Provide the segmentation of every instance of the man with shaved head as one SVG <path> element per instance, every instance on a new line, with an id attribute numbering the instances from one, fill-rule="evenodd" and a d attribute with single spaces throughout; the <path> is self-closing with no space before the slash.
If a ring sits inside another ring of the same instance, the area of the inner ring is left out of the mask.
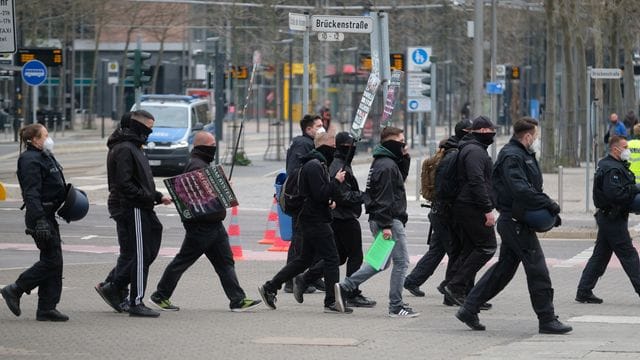
<path id="1" fill-rule="evenodd" d="M 167 311 L 178 311 L 179 307 L 172 304 L 170 299 L 182 274 L 204 254 L 210 261 L 218 275 L 226 296 L 229 298 L 231 311 L 240 312 L 252 309 L 259 305 L 261 301 L 247 298 L 237 279 L 232 252 L 230 247 L 228 235 L 222 222 L 226 216 L 226 209 L 216 200 L 216 205 L 214 211 L 206 215 L 182 221 L 186 232 L 180 251 L 166 268 L 157 286 L 157 290 L 150 297 L 151 301 L 161 309 Z M 194 145 L 189 162 L 185 168 L 184 173 L 207 167 L 213 161 L 216 150 L 216 141 L 214 135 L 205 131 L 201 131 L 195 134 L 193 144 Z"/>

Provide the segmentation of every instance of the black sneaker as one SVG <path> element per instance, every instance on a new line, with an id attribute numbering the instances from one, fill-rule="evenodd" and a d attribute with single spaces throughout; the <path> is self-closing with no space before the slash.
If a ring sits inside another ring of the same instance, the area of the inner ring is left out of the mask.
<path id="1" fill-rule="evenodd" d="M 159 317 L 160 313 L 149 308 L 143 303 L 141 302 L 140 304 L 131 306 L 129 308 L 129 316 L 134 317 Z"/>
<path id="2" fill-rule="evenodd" d="M 22 293 L 21 289 L 14 283 L 3 287 L 0 291 L 2 296 L 5 300 L 7 305 L 12 313 L 16 316 L 20 316 L 21 314 L 20 304 L 20 300 Z"/>
<path id="3" fill-rule="evenodd" d="M 304 299 L 303 298 L 304 291 L 306 290 L 307 286 L 302 274 L 298 274 L 300 275 L 295 276 L 292 281 L 293 285 L 293 295 L 295 299 L 298 303 L 303 303 Z"/>
<path id="4" fill-rule="evenodd" d="M 336 303 L 331 304 L 330 306 L 326 306 L 324 309 L 324 313 L 341 314 L 339 313 L 349 314 L 353 313 L 353 309 L 348 307 L 344 307 L 343 309 L 340 309 L 336 301 Z"/>
<path id="5" fill-rule="evenodd" d="M 594 295 L 592 291 L 588 290 L 578 290 L 575 299 L 577 302 L 584 303 L 599 304 L 603 303 L 603 299 L 598 297 Z"/>
<path id="6" fill-rule="evenodd" d="M 159 308 L 164 311 L 179 311 L 181 308 L 177 306 L 172 304 L 172 303 L 169 299 L 165 299 L 160 296 L 157 292 L 154 292 L 150 297 L 151 302 L 156 306 Z"/>
<path id="7" fill-rule="evenodd" d="M 485 302 L 479 306 L 479 310 L 486 311 L 486 310 L 490 310 L 492 308 L 492 304 L 491 303 Z"/>
<path id="8" fill-rule="evenodd" d="M 318 290 L 312 285 L 310 285 L 305 289 L 304 294 L 311 294 L 316 292 Z M 285 284 L 284 289 L 283 291 L 286 293 L 293 293 L 293 289 L 292 285 L 289 285 Z"/>
<path id="9" fill-rule="evenodd" d="M 347 307 L 345 302 L 348 297 L 349 299 L 350 292 L 346 289 L 339 283 L 335 283 L 334 285 L 335 299 L 336 300 L 334 304 L 339 310 L 341 312 L 346 312 Z"/>
<path id="10" fill-rule="evenodd" d="M 557 316 L 555 319 L 539 324 L 539 333 L 544 334 L 564 334 L 572 331 L 572 327 L 564 324 L 557 319 Z"/>
<path id="11" fill-rule="evenodd" d="M 413 295 L 417 297 L 423 297 L 426 295 L 425 292 L 420 289 L 419 286 L 418 286 L 411 284 L 410 284 L 405 281 L 404 286 L 404 288 L 410 292 Z"/>
<path id="12" fill-rule="evenodd" d="M 113 283 L 100 283 L 94 287 L 95 289 L 105 302 L 117 312 L 119 313 L 124 312 L 120 305 L 121 303 L 121 294 L 119 290 L 114 287 Z"/>
<path id="13" fill-rule="evenodd" d="M 461 294 L 458 294 L 452 291 L 448 285 L 444 286 L 443 290 L 448 297 L 455 303 L 460 306 L 462 306 L 463 305 L 465 300 L 465 296 Z"/>
<path id="14" fill-rule="evenodd" d="M 455 315 L 460 321 L 464 323 L 473 330 L 479 331 L 483 331 L 487 328 L 482 324 L 480 323 L 477 315 L 470 311 L 465 308 L 462 305 Z"/>
<path id="15" fill-rule="evenodd" d="M 416 317 L 420 315 L 420 313 L 416 312 L 411 308 L 404 304 L 398 308 L 389 311 L 389 315 L 390 317 L 399 318 L 411 318 Z"/>
<path id="16" fill-rule="evenodd" d="M 358 307 L 370 308 L 374 307 L 378 303 L 374 300 L 372 300 L 360 294 L 351 297 L 347 299 L 347 306 Z"/>
<path id="17" fill-rule="evenodd" d="M 266 289 L 265 285 L 263 285 L 258 288 L 259 292 L 263 301 L 267 307 L 273 310 L 277 309 L 276 308 L 276 304 L 277 300 L 276 296 L 276 292 L 271 292 Z"/>
<path id="18" fill-rule="evenodd" d="M 240 305 L 232 307 L 231 306 L 231 311 L 234 312 L 242 312 L 249 311 L 255 308 L 260 305 L 263 301 L 245 298 Z"/>
<path id="19" fill-rule="evenodd" d="M 47 310 L 45 311 L 41 310 L 37 310 L 36 317 L 36 321 L 40 321 L 64 322 L 69 320 L 68 316 L 61 313 L 56 309 L 51 309 L 53 310 Z"/>
<path id="20" fill-rule="evenodd" d="M 448 295 L 444 295 L 443 300 L 443 305 L 450 306 L 460 306 L 451 299 Z"/>

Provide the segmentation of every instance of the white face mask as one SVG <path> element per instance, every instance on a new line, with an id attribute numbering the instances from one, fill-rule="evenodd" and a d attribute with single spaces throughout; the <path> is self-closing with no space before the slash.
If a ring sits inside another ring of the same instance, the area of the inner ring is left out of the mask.
<path id="1" fill-rule="evenodd" d="M 43 145 L 43 150 L 47 150 L 51 152 L 53 151 L 54 145 L 54 141 L 49 137 L 47 137 L 44 142 Z"/>
<path id="2" fill-rule="evenodd" d="M 621 160 L 626 161 L 628 161 L 630 158 L 631 153 L 630 149 L 625 149 L 621 152 L 620 156 Z"/>
<path id="3" fill-rule="evenodd" d="M 533 153 L 539 153 L 541 149 L 541 142 L 539 138 L 536 138 L 533 143 L 529 146 L 529 151 L 531 151 Z"/>

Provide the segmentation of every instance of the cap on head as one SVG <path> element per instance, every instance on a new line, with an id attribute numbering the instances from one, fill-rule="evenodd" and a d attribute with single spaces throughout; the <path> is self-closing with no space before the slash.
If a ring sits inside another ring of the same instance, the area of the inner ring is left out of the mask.
<path id="1" fill-rule="evenodd" d="M 340 146 L 341 145 L 351 145 L 353 144 L 355 140 L 351 135 L 350 133 L 346 132 L 341 132 L 336 135 L 335 140 L 336 145 Z"/>
<path id="2" fill-rule="evenodd" d="M 466 135 L 467 133 L 465 130 L 469 128 L 471 126 L 471 122 L 468 120 L 462 120 L 457 123 L 456 123 L 454 132 L 456 137 L 460 139 Z"/>
<path id="3" fill-rule="evenodd" d="M 492 129 L 496 129 L 497 127 L 492 123 L 490 119 L 485 116 L 477 116 L 473 121 L 471 126 L 468 130 L 474 131 L 487 128 Z"/>

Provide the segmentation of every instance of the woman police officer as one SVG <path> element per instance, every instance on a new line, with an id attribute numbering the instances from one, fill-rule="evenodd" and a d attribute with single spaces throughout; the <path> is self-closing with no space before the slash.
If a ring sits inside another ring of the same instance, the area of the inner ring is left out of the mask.
<path id="1" fill-rule="evenodd" d="M 26 151 L 22 152 L 18 160 L 17 174 L 26 211 L 25 218 L 27 233 L 33 237 L 40 252 L 40 259 L 31 267 L 22 273 L 15 282 L 3 288 L 1 292 L 9 308 L 16 316 L 20 316 L 20 298 L 23 293 L 29 294 L 32 289 L 38 286 L 38 308 L 36 314 L 36 321 L 66 321 L 70 319 L 55 308 L 61 297 L 63 261 L 58 223 L 55 218 L 55 212 L 65 200 L 66 194 L 66 187 L 61 167 L 51 153 L 53 146 L 53 141 L 49 138 L 47 128 L 40 124 L 33 124 L 24 127 L 20 130 L 21 150 L 26 147 Z"/>

